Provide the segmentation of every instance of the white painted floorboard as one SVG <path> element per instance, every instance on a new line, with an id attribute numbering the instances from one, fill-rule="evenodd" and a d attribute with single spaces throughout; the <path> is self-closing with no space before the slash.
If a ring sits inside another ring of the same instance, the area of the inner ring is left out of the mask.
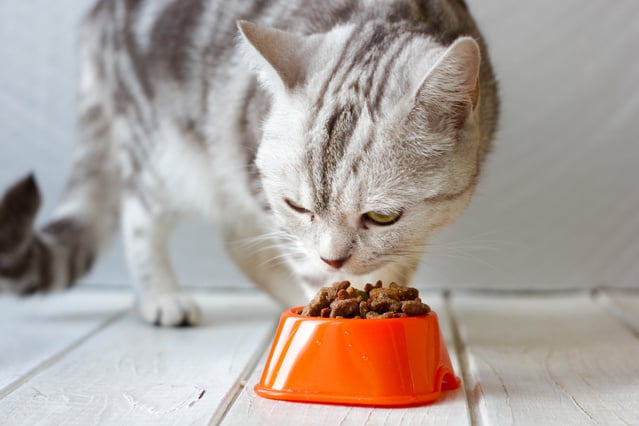
<path id="1" fill-rule="evenodd" d="M 269 400 L 256 395 L 253 388 L 259 380 L 266 360 L 265 355 L 223 421 L 222 425 L 293 425 L 306 426 L 347 425 L 466 425 L 470 423 L 463 386 L 454 391 L 443 393 L 442 398 L 435 404 L 419 407 L 386 409 L 380 408 L 353 407 L 321 404 L 308 404 Z M 451 328 L 446 309 L 441 296 L 421 292 L 423 298 L 438 314 L 440 327 L 445 338 L 453 366 L 457 374 L 461 374 L 454 347 Z"/>
<path id="2" fill-rule="evenodd" d="M 72 291 L 53 295 L 18 298 L 7 295 L 0 297 L 0 370 L 0 398 L 9 392 L 27 376 L 42 368 L 69 349 L 99 330 L 132 305 L 132 296 L 124 292 L 84 291 Z"/>
<path id="3" fill-rule="evenodd" d="M 501 296 L 483 293 L 454 293 L 448 298 L 421 292 L 437 313 L 457 374 L 464 379 L 464 388 L 446 393 L 436 404 L 413 408 L 384 409 L 281 402 L 257 397 L 252 388 L 259 378 L 281 309 L 265 296 L 255 292 L 207 292 L 195 293 L 204 311 L 204 324 L 198 328 L 163 329 L 143 324 L 130 310 L 132 298 L 128 291 L 101 291 L 78 289 L 67 293 L 32 299 L 0 298 L 0 425 L 227 425 L 449 425 L 618 425 L 639 425 L 639 293 L 599 293 L 593 296 L 586 292 L 541 295 Z"/>
<path id="4" fill-rule="evenodd" d="M 255 294 L 203 295 L 196 298 L 204 310 L 204 324 L 197 328 L 157 328 L 143 323 L 131 313 L 117 320 L 89 339 L 52 366 L 24 383 L 21 387 L 0 400 L 0 417 L 12 425 L 57 425 L 66 424 L 89 425 L 135 425 L 194 424 L 205 425 L 218 409 L 223 409 L 230 395 L 234 394 L 246 369 L 250 367 L 256 353 L 260 353 L 270 340 L 279 309 L 264 296 Z"/>
<path id="5" fill-rule="evenodd" d="M 563 425 L 612 424 L 639 425 L 639 340 L 635 334 L 612 316 L 588 294 L 580 293 L 568 295 L 543 297 L 527 296 L 510 297 L 454 296 L 451 304 L 465 349 L 466 369 L 465 376 L 476 418 L 482 425 Z"/>
<path id="6" fill-rule="evenodd" d="M 618 291 L 617 292 L 603 293 L 598 295 L 598 297 L 606 306 L 611 314 L 630 327 L 639 338 L 639 298 L 636 294 L 630 294 Z"/>

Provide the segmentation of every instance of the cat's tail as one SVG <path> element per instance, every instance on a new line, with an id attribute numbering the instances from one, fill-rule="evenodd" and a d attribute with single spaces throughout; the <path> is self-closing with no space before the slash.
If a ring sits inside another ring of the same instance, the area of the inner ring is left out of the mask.
<path id="1" fill-rule="evenodd" d="M 114 201 L 114 194 L 109 192 L 113 190 L 107 186 L 100 188 L 100 179 L 88 176 L 85 182 L 75 182 L 70 181 L 63 201 L 56 211 L 52 220 L 39 229 L 34 229 L 34 220 L 41 203 L 40 191 L 33 175 L 29 175 L 16 183 L 8 189 L 0 201 L 0 289 L 23 295 L 64 289 L 74 284 L 78 279 L 89 271 L 100 251 L 107 245 L 118 226 L 118 208 Z"/>
<path id="2" fill-rule="evenodd" d="M 63 202 L 54 214 L 54 218 L 40 229 L 34 229 L 34 220 L 41 203 L 40 191 L 33 175 L 29 175 L 16 183 L 8 189 L 0 201 L 0 289 L 23 295 L 64 289 L 74 284 L 78 279 L 89 271 L 99 253 L 106 245 L 117 227 L 118 218 L 117 207 L 111 202 L 112 196 L 107 188 L 100 189 L 96 182 L 88 181 L 69 186 Z"/>
<path id="3" fill-rule="evenodd" d="M 48 223 L 38 229 L 34 228 L 35 217 L 41 204 L 41 198 L 37 183 L 33 175 L 27 176 L 10 187 L 0 200 L 0 289 L 23 295 L 57 290 L 69 287 L 89 271 L 99 253 L 107 246 L 118 227 L 119 217 L 120 191 L 119 175 L 110 154 L 110 145 L 108 141 L 108 126 L 99 110 L 89 108 L 80 116 L 78 142 L 75 151 L 75 158 L 63 198 Z"/>

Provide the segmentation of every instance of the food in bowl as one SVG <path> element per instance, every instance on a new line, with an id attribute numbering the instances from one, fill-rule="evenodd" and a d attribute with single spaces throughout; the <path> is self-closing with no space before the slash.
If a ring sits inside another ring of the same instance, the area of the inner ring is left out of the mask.
<path id="1" fill-rule="evenodd" d="M 305 316 L 333 318 L 373 319 L 396 318 L 424 315 L 430 312 L 430 307 L 420 299 L 418 290 L 414 288 L 401 286 L 393 282 L 387 287 L 383 287 L 382 281 L 377 281 L 375 285 L 368 283 L 362 290 L 352 287 L 350 281 L 339 281 L 328 287 L 322 287 L 313 298 L 298 314 Z"/>

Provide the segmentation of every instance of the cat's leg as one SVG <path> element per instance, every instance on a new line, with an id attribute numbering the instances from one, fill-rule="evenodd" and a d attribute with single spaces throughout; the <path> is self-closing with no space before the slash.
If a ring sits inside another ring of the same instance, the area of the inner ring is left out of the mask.
<path id="1" fill-rule="evenodd" d="M 177 281 L 171 265 L 168 250 L 168 238 L 176 223 L 176 217 L 162 213 L 152 212 L 137 195 L 126 191 L 122 201 L 122 226 L 128 266 L 137 298 L 137 307 L 142 318 L 149 323 L 165 326 L 196 325 L 200 320 L 201 315 L 198 307 L 190 297 L 180 294 Z"/>
<path id="2" fill-rule="evenodd" d="M 224 238 L 227 250 L 236 263 L 251 280 L 262 288 L 277 301 L 286 307 L 300 306 L 306 304 L 309 297 L 296 276 L 287 266 L 282 258 L 283 254 L 276 239 L 264 238 L 266 230 L 250 218 L 239 218 L 231 224 L 227 224 L 224 228 Z"/>

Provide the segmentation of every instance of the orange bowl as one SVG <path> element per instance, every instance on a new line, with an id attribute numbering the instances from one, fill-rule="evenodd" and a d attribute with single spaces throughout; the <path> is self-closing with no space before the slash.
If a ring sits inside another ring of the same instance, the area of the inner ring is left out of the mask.
<path id="1" fill-rule="evenodd" d="M 372 406 L 410 406 L 426 404 L 435 401 L 443 390 L 450 390 L 459 387 L 461 381 L 455 376 L 445 344 L 440 332 L 437 315 L 433 312 L 417 317 L 381 319 L 343 319 L 308 317 L 296 314 L 302 307 L 286 310 L 282 315 L 261 379 L 254 389 L 257 394 L 267 398 L 292 401 Z"/>

